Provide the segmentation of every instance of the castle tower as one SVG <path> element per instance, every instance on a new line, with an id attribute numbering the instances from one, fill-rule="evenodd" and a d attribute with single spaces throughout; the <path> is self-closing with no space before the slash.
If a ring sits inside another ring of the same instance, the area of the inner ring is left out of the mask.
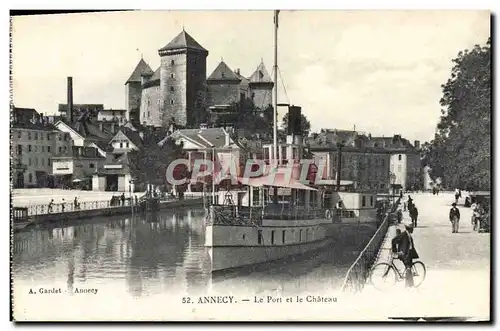
<path id="1" fill-rule="evenodd" d="M 266 69 L 264 64 L 262 60 L 256 70 L 249 79 L 249 85 L 250 95 L 254 103 L 255 107 L 263 110 L 272 104 L 272 91 L 274 84 L 269 74 Z"/>
<path id="2" fill-rule="evenodd" d="M 151 76 L 153 72 L 149 65 L 141 58 L 131 75 L 125 84 L 126 90 L 126 117 L 127 121 L 131 121 L 139 123 L 139 110 L 141 102 L 141 81 L 143 76 Z"/>
<path id="3" fill-rule="evenodd" d="M 180 34 L 164 47 L 159 50 L 159 54 L 161 58 L 160 73 L 160 107 L 162 114 L 162 126 L 167 127 L 171 119 L 175 119 L 175 123 L 182 126 L 195 127 L 205 120 L 206 108 L 206 59 L 209 52 L 205 49 L 184 30 Z"/>
<path id="4" fill-rule="evenodd" d="M 239 102 L 241 98 L 240 93 L 240 86 L 241 80 L 227 65 L 224 61 L 221 61 L 214 71 L 207 79 L 208 90 L 207 103 L 208 106 L 212 106 L 229 105 L 235 102 Z"/>

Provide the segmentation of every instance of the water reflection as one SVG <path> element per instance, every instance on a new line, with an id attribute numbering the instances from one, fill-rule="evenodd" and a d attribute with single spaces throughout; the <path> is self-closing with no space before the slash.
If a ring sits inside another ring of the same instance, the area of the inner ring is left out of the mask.
<path id="1" fill-rule="evenodd" d="M 203 226 L 204 210 L 181 210 L 175 213 L 159 213 L 148 218 L 135 217 L 94 220 L 90 223 L 77 222 L 43 227 L 15 234 L 13 249 L 13 273 L 16 280 L 36 280 L 38 284 L 52 282 L 56 280 L 65 281 L 71 293 L 75 282 L 94 280 L 101 282 L 124 280 L 128 290 L 134 297 L 171 289 L 180 290 L 179 285 L 187 290 L 191 287 L 196 288 L 205 284 L 210 280 L 210 273 L 208 255 L 203 245 L 204 237 Z M 175 283 L 172 279 L 181 280 L 186 284 Z"/>
<path id="2" fill-rule="evenodd" d="M 340 285 L 347 269 L 375 230 L 370 228 L 358 230 L 356 243 L 339 243 L 302 261 L 279 265 L 262 271 L 254 271 L 232 278 L 212 279 L 208 252 L 204 245 L 204 210 L 181 210 L 173 212 L 164 212 L 144 217 L 114 217 L 46 226 L 14 234 L 12 275 L 16 283 L 28 286 L 51 286 L 56 283 L 66 284 L 69 294 L 75 288 L 89 284 L 93 286 L 108 286 L 134 297 L 146 296 L 161 293 L 198 295 L 212 291 L 230 293 L 236 289 L 256 293 L 275 290 L 277 294 L 293 294 L 303 291 L 320 291 Z"/>

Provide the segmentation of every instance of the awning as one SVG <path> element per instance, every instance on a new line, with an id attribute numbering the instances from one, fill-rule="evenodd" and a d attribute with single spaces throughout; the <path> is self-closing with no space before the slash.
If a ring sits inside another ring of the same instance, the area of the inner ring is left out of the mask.
<path id="1" fill-rule="evenodd" d="M 272 187 L 281 187 L 302 190 L 306 190 L 317 191 L 317 189 L 311 187 L 303 184 L 297 180 L 292 178 L 288 178 L 287 174 L 278 173 L 274 176 L 271 175 L 259 177 L 243 178 L 240 179 L 243 184 L 255 187 L 261 187 L 265 186 Z"/>

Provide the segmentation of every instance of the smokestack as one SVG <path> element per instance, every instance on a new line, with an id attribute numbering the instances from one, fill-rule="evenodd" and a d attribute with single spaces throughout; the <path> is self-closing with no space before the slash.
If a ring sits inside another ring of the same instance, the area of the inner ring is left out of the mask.
<path id="1" fill-rule="evenodd" d="M 287 139 L 287 143 L 290 143 L 300 145 L 301 143 L 302 130 L 301 125 L 301 107 L 291 105 L 293 106 L 289 106 L 288 115 L 288 122 L 287 135 L 288 135 Z"/>
<path id="2" fill-rule="evenodd" d="M 70 124 L 74 123 L 73 122 L 73 94 L 72 77 L 67 77 L 67 112 L 66 116 L 69 123 Z"/>

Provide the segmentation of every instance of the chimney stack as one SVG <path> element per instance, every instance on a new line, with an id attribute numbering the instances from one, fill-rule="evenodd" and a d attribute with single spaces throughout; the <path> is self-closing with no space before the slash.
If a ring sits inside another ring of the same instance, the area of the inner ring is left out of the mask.
<path id="1" fill-rule="evenodd" d="M 420 147 L 420 141 L 419 140 L 415 140 L 414 143 L 414 147 L 417 149 L 421 148 Z"/>
<path id="2" fill-rule="evenodd" d="M 288 112 L 288 122 L 287 135 L 292 138 L 287 139 L 291 143 L 300 145 L 301 138 L 302 134 L 301 121 L 301 107 L 290 105 Z"/>
<path id="3" fill-rule="evenodd" d="M 67 77 L 67 112 L 66 117 L 70 125 L 73 123 L 73 94 L 72 77 Z"/>

